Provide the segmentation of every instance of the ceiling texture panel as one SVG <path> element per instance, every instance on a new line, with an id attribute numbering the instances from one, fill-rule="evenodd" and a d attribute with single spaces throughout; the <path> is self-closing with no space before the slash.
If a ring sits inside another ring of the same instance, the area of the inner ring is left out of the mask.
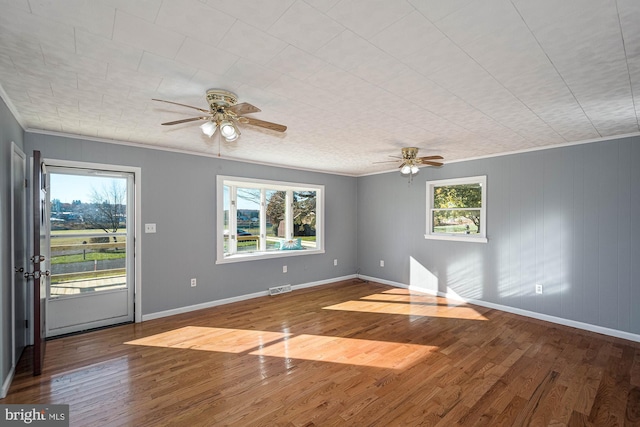
<path id="1" fill-rule="evenodd" d="M 195 154 L 355 176 L 394 170 L 394 163 L 377 163 L 399 155 L 402 147 L 417 146 L 421 155 L 442 155 L 447 162 L 617 137 L 640 134 L 640 2 L 636 0 L 411 0 L 390 2 L 383 0 L 163 0 L 0 0 L 0 93 L 26 131 L 95 138 L 101 141 L 179 150 Z M 202 120 L 164 127 L 161 123 L 196 117 L 202 112 L 186 107 L 151 100 L 156 98 L 207 109 L 206 90 L 214 88 L 227 90 L 262 110 L 246 116 L 288 126 L 284 133 L 240 123 L 241 137 L 228 143 L 216 133 L 209 139 L 199 128 Z"/>

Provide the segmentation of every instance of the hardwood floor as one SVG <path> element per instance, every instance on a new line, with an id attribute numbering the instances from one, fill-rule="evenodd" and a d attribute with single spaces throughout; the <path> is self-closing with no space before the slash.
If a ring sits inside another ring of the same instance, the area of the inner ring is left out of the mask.
<path id="1" fill-rule="evenodd" d="M 28 358 L 23 358 L 7 397 L 1 403 L 69 403 L 71 426 L 219 426 L 338 426 L 454 425 L 491 426 L 549 425 L 640 426 L 640 344 L 383 285 L 353 280 L 225 305 L 190 313 L 48 341 L 43 375 L 32 378 Z"/>

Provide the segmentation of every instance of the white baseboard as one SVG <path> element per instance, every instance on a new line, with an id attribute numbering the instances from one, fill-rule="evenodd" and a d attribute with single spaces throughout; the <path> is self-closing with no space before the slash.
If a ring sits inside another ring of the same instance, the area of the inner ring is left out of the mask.
<path id="1" fill-rule="evenodd" d="M 413 290 L 424 293 L 461 301 L 467 303 L 511 313 L 562 325 L 610 336 L 624 339 L 636 342 L 640 342 L 640 335 L 614 329 L 591 324 L 539 313 L 508 306 L 493 303 L 480 300 L 464 298 L 454 293 L 435 292 L 432 290 L 408 285 L 401 283 L 373 277 L 359 275 L 362 279 L 397 287 Z"/>
<path id="2" fill-rule="evenodd" d="M 15 373 L 15 366 L 12 366 L 9 372 L 8 373 L 7 377 L 2 385 L 2 387 L 0 390 L 0 399 L 1 399 L 5 398 L 8 393 L 11 383 Z"/>
<path id="3" fill-rule="evenodd" d="M 211 301 L 194 305 L 147 314 L 142 314 L 142 321 L 146 321 L 170 316 L 227 304 L 269 295 L 268 290 L 258 292 L 224 299 Z M 343 276 L 319 281 L 295 285 L 291 285 L 292 291 L 300 289 L 322 285 L 355 278 L 358 276 L 354 275 Z"/>

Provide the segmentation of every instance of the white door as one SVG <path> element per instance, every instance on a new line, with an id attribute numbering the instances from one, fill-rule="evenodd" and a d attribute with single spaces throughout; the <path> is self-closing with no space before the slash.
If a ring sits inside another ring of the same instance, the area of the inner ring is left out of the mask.
<path id="1" fill-rule="evenodd" d="M 47 294 L 47 337 L 134 321 L 134 217 L 134 173 L 47 166 L 48 192 L 49 241 L 51 266 L 50 284 Z"/>

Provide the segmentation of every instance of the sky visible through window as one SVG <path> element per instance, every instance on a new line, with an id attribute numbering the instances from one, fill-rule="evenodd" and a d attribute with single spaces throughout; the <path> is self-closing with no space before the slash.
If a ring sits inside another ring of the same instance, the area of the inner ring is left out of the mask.
<path id="1" fill-rule="evenodd" d="M 84 203 L 90 203 L 91 199 L 92 189 L 94 188 L 100 192 L 104 186 L 110 187 L 113 181 L 127 182 L 124 178 L 119 178 L 79 175 L 73 175 L 53 173 L 50 176 L 50 192 L 51 190 L 50 200 L 58 199 L 63 203 L 70 203 L 75 200 L 79 200 Z"/>

